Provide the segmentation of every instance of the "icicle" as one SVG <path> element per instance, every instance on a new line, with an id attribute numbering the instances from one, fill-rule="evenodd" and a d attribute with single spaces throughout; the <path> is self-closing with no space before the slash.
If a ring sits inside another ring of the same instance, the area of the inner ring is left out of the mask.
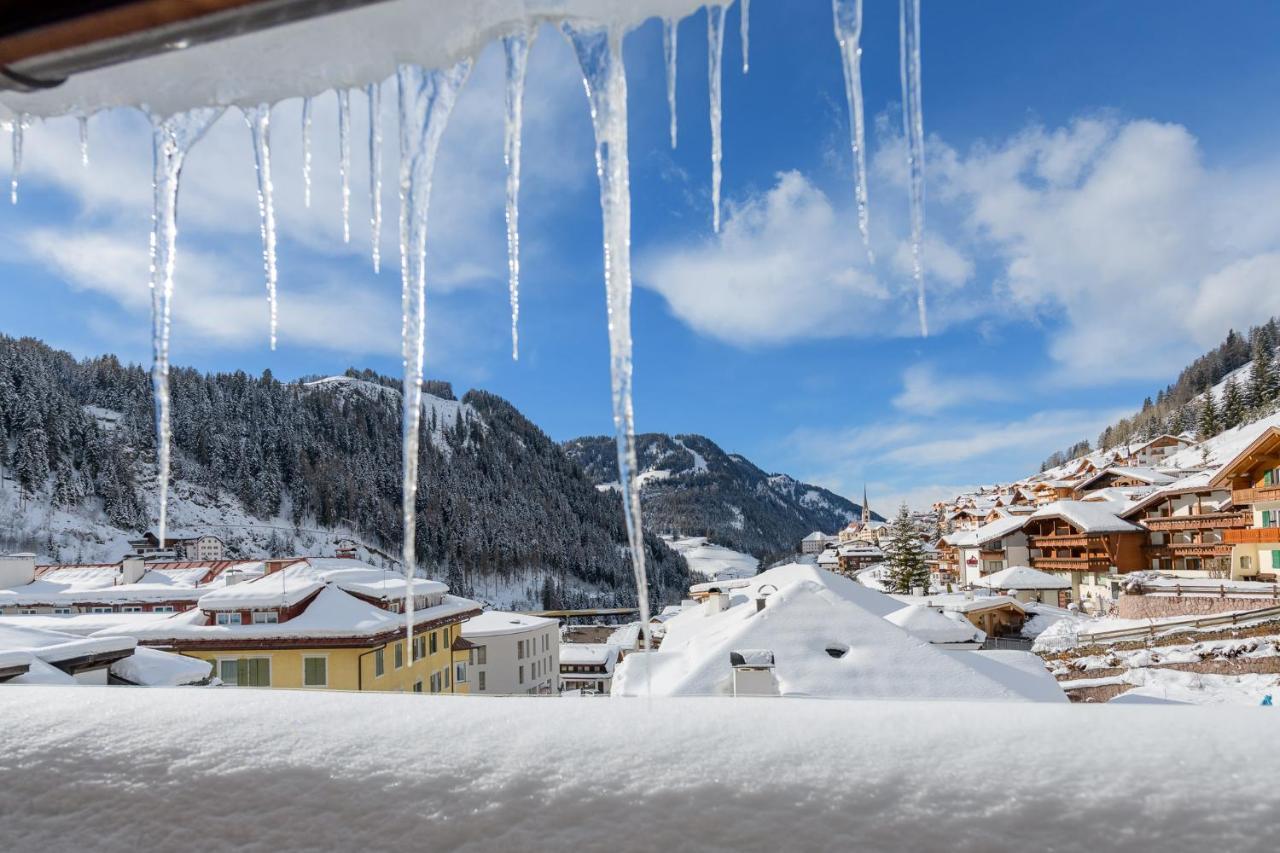
<path id="1" fill-rule="evenodd" d="M 372 261 L 374 273 L 380 273 L 380 250 L 382 219 L 382 142 L 380 83 L 371 83 L 366 88 L 369 111 L 369 143 Z"/>
<path id="2" fill-rule="evenodd" d="M 344 243 L 350 243 L 350 192 L 349 177 L 351 160 L 350 141 L 350 92 L 346 90 L 337 90 L 339 113 L 339 164 L 341 187 L 341 201 L 343 236 Z"/>
<path id="3" fill-rule="evenodd" d="M 712 181 L 713 227 L 718 234 L 720 226 L 721 163 L 722 157 L 721 122 L 721 78 L 725 6 L 714 4 L 707 7 L 708 25 L 708 70 L 710 101 L 710 116 L 712 140 Z"/>
<path id="4" fill-rule="evenodd" d="M 580 28 L 566 23 L 563 28 L 574 48 L 583 72 L 585 86 L 590 105 L 596 144 L 595 153 L 602 203 L 604 264 L 610 346 L 614 420 L 620 488 L 646 649 L 650 649 L 648 586 L 637 473 L 632 396 L 630 209 L 626 83 L 621 46 L 622 32 L 617 28 Z"/>
<path id="5" fill-rule="evenodd" d="M 506 217 L 511 315 L 512 359 L 518 361 L 519 277 L 519 250 L 518 205 L 521 165 L 521 144 L 524 88 L 529 50 L 532 42 L 531 30 L 508 35 L 503 40 L 506 63 L 504 142 L 504 158 L 507 169 L 506 194 Z"/>
<path id="6" fill-rule="evenodd" d="M 750 0 L 740 0 L 740 31 L 743 65 L 743 75 L 749 73 L 749 30 Z"/>
<path id="7" fill-rule="evenodd" d="M 413 65 L 398 68 L 400 136 L 400 167 L 399 176 L 400 210 L 399 235 L 401 263 L 403 323 L 402 327 L 403 377 L 402 402 L 402 557 L 406 582 L 406 633 L 412 656 L 414 616 L 413 583 L 415 572 L 416 498 L 417 494 L 419 434 L 422 411 L 422 376 L 425 330 L 425 257 L 428 209 L 434 165 L 439 143 L 460 89 L 470 73 L 471 61 L 466 59 L 450 69 L 429 71 Z"/>
<path id="8" fill-rule="evenodd" d="M 874 263 L 869 234 L 869 218 L 865 156 L 865 131 L 863 98 L 860 67 L 861 57 L 860 39 L 862 22 L 862 0 L 832 0 L 835 33 L 841 51 L 847 103 L 850 117 L 851 141 L 855 179 L 855 195 L 858 227 L 870 262 Z"/>
<path id="9" fill-rule="evenodd" d="M 928 329 L 922 251 L 924 224 L 924 145 L 922 111 L 920 32 L 920 0 L 900 0 L 900 72 L 903 95 L 904 134 L 907 147 L 912 241 L 913 272 L 917 287 L 917 303 L 921 335 L 928 337 Z"/>
<path id="10" fill-rule="evenodd" d="M 276 231 L 270 158 L 270 105 L 261 103 L 258 107 L 242 109 L 245 119 L 251 131 L 257 178 L 257 192 L 269 314 L 269 334 L 271 350 L 275 351 L 277 340 L 277 288 Z"/>
<path id="11" fill-rule="evenodd" d="M 166 539 L 170 454 L 169 345 L 177 228 L 176 213 L 180 174 L 186 154 L 221 114 L 222 108 L 201 108 L 163 120 L 153 117 L 153 229 L 150 242 L 150 285 L 152 300 L 152 331 L 153 355 L 152 382 L 156 428 L 157 477 L 159 488 L 158 532 L 161 543 Z"/>
<path id="12" fill-rule="evenodd" d="M 78 116 L 80 150 L 82 166 L 88 167 L 89 163 L 89 142 L 88 117 L 84 115 Z"/>
<path id="13" fill-rule="evenodd" d="M 669 113 L 671 147 L 675 150 L 677 143 L 677 106 L 676 95 L 677 73 L 677 47 L 678 21 L 669 18 L 663 20 L 663 41 L 666 76 L 667 97 Z"/>
<path id="14" fill-rule="evenodd" d="M 18 189 L 22 163 L 24 130 L 29 120 L 25 114 L 19 114 L 14 119 L 11 126 L 12 144 L 11 187 L 11 204 L 16 205 L 18 200 Z"/>
<path id="15" fill-rule="evenodd" d="M 310 96 L 303 99 L 302 110 L 302 163 L 304 187 L 304 204 L 308 209 L 311 204 L 311 169 L 312 161 L 311 138 L 312 112 L 313 100 Z"/>

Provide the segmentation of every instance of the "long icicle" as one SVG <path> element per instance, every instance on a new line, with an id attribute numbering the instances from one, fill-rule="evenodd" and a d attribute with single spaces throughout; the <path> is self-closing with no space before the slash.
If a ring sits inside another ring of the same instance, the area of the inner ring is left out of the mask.
<path id="1" fill-rule="evenodd" d="M 343 236 L 344 243 L 350 243 L 350 167 L 351 161 L 350 138 L 350 90 L 341 89 L 337 90 L 339 127 L 339 165 L 341 188 L 341 205 Z"/>
<path id="2" fill-rule="evenodd" d="M 260 221 L 266 289 L 269 309 L 269 329 L 270 349 L 275 351 L 277 343 L 277 325 L 278 321 L 276 229 L 270 156 L 270 105 L 264 103 L 252 108 L 243 109 L 244 117 L 251 131 L 257 180 L 257 193 Z"/>
<path id="3" fill-rule="evenodd" d="M 80 150 L 82 166 L 89 167 L 89 139 L 88 116 L 82 115 L 78 117 Z"/>
<path id="4" fill-rule="evenodd" d="M 749 73 L 749 37 L 750 15 L 750 0 L 740 0 L 740 32 L 742 56 L 742 70 L 744 75 Z"/>
<path id="5" fill-rule="evenodd" d="M 519 194 L 521 171 L 521 148 L 524 90 L 529 51 L 532 43 L 532 31 L 527 30 L 504 37 L 503 42 L 506 66 L 504 141 L 504 159 L 507 171 L 505 216 L 507 235 L 509 278 L 509 292 L 511 313 L 512 360 L 518 360 L 519 280 L 520 267 L 519 246 Z"/>
<path id="6" fill-rule="evenodd" d="M 855 197 L 858 226 L 870 264 L 874 262 L 869 233 L 869 215 L 865 147 L 864 107 L 860 65 L 862 52 L 860 45 L 863 0 L 832 0 L 835 33 L 841 52 L 847 104 L 850 118 L 851 142 L 855 180 Z"/>
<path id="7" fill-rule="evenodd" d="M 375 274 L 380 273 L 381 257 L 382 205 L 382 134 L 381 111 L 381 82 L 370 83 L 366 88 L 369 112 L 369 141 L 371 224 L 372 263 Z"/>
<path id="8" fill-rule="evenodd" d="M 185 157 L 191 148 L 222 113 L 222 108 L 200 108 L 162 120 L 153 117 L 153 227 L 150 243 L 150 286 L 152 301 L 152 337 L 153 351 L 152 384 L 156 432 L 157 479 L 159 488 L 158 530 L 159 540 L 163 545 L 167 534 L 167 507 L 171 452 L 170 436 L 169 347 L 177 233 L 177 203 L 180 177 Z"/>
<path id="9" fill-rule="evenodd" d="M 649 625 L 649 599 L 636 458 L 632 388 L 630 209 L 626 78 L 622 54 L 622 31 L 616 27 L 578 27 L 565 23 L 564 30 L 574 48 L 581 67 L 592 116 L 603 222 L 603 251 L 611 361 L 612 396 L 619 477 L 630 553 L 646 650 L 652 648 Z"/>
<path id="10" fill-rule="evenodd" d="M 708 67 L 712 148 L 711 155 L 712 177 L 713 227 L 718 234 L 720 227 L 721 168 L 722 154 L 721 126 L 722 122 L 721 95 L 722 60 L 725 8 L 722 4 L 707 5 Z"/>
<path id="11" fill-rule="evenodd" d="M 924 222 L 924 143 L 922 115 L 920 29 L 920 0 L 900 0 L 900 71 L 903 99 L 904 133 L 907 149 L 908 177 L 909 183 L 913 273 L 917 287 L 917 303 L 921 336 L 928 337 L 928 327 L 922 250 Z"/>
<path id="12" fill-rule="evenodd" d="M 311 134 L 313 99 L 309 96 L 303 99 L 301 123 L 302 143 L 302 164 L 304 188 L 304 204 L 308 209 L 311 205 L 311 173 L 312 159 Z"/>
<path id="13" fill-rule="evenodd" d="M 406 633 L 412 662 L 413 654 L 415 550 L 419 439 L 422 411 L 422 375 L 425 335 L 425 258 L 428 210 L 435 159 L 441 138 L 460 89 L 470 73 L 471 61 L 466 59 L 450 69 L 429 71 L 416 66 L 398 67 L 400 136 L 400 165 L 399 176 L 400 212 L 399 228 L 403 310 L 402 333 L 403 374 L 402 401 L 402 556 L 406 585 L 405 599 Z"/>
<path id="14" fill-rule="evenodd" d="M 16 205 L 18 200 L 18 194 L 19 180 L 22 166 L 24 133 L 28 120 L 26 114 L 20 114 L 14 117 L 11 127 L 12 141 L 11 183 L 11 204 Z"/>
<path id="15" fill-rule="evenodd" d="M 663 43 L 666 74 L 666 88 L 669 116 L 671 146 L 674 151 L 677 145 L 677 52 L 678 20 L 668 18 L 663 20 Z"/>

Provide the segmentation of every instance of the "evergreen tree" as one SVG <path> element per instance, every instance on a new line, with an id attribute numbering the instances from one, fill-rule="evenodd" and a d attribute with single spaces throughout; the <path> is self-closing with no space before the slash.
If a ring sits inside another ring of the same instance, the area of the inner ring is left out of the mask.
<path id="1" fill-rule="evenodd" d="M 1221 416 L 1221 424 L 1224 429 L 1232 429 L 1244 423 L 1247 417 L 1248 405 L 1244 394 L 1234 376 L 1227 379 L 1224 389 Z"/>
<path id="2" fill-rule="evenodd" d="M 1204 440 L 1212 437 L 1220 433 L 1222 429 L 1218 409 L 1212 387 L 1205 392 L 1203 403 L 1200 409 L 1198 425 L 1200 439 Z"/>
<path id="3" fill-rule="evenodd" d="M 923 547 L 919 537 L 919 532 L 907 506 L 904 502 L 888 531 L 890 538 L 886 545 L 886 563 L 888 570 L 887 584 L 891 593 L 910 594 L 915 587 L 923 587 L 927 592 L 930 586 L 930 577 L 925 561 Z"/>
<path id="4" fill-rule="evenodd" d="M 1258 334 L 1252 354 L 1253 360 L 1248 387 L 1248 406 L 1255 411 L 1261 411 L 1280 396 L 1280 379 L 1277 375 L 1272 349 L 1266 334 Z"/>

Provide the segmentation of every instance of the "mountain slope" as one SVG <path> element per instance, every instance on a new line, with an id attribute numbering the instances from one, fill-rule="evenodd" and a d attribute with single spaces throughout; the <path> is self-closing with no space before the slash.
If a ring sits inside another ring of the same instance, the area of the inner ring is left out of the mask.
<path id="1" fill-rule="evenodd" d="M 309 382 L 280 383 L 267 372 L 259 377 L 172 370 L 174 459 L 171 513 L 175 528 L 198 526 L 221 534 L 237 555 L 255 556 L 330 548 L 335 534 L 353 534 L 386 563 L 399 551 L 400 467 L 399 381 L 367 372 Z M 616 494 L 599 492 L 566 453 L 504 399 L 476 390 L 456 401 L 446 382 L 425 385 L 416 550 L 427 574 L 447 580 L 456 591 L 508 607 L 633 604 L 635 596 L 620 502 Z M 31 339 L 0 339 L 0 550 L 34 550 L 49 558 L 118 560 L 125 539 L 150 526 L 156 514 L 150 383 L 147 372 L 109 357 L 80 361 Z M 655 536 L 646 539 L 651 586 L 658 601 L 678 600 L 690 581 L 686 563 Z"/>
<path id="2" fill-rule="evenodd" d="M 638 434 L 637 455 L 646 528 L 658 533 L 677 536 L 705 536 L 713 543 L 761 557 L 793 551 L 801 538 L 816 529 L 831 532 L 862 516 L 860 506 L 821 487 L 802 483 L 784 474 L 768 474 L 740 455 L 727 453 L 703 435 Z M 601 488 L 617 488 L 618 478 L 614 441 L 608 436 L 578 438 L 565 443 L 565 450 Z"/>

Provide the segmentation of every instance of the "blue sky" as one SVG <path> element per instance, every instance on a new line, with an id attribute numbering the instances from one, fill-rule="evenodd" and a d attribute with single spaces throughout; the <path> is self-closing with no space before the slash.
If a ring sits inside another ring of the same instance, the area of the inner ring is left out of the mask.
<path id="1" fill-rule="evenodd" d="M 918 505 L 966 486 L 1020 476 L 1054 450 L 1087 436 L 1170 380 L 1188 359 L 1236 328 L 1280 312 L 1280 164 L 1277 160 L 1280 11 L 1272 4 L 1106 3 L 924 2 L 924 112 L 928 151 L 926 262 L 934 336 L 918 338 L 905 255 L 906 218 L 895 2 L 867 0 L 864 45 L 874 269 L 865 266 L 853 214 L 847 114 L 829 5 L 823 0 L 757 0 L 752 5 L 751 71 L 742 75 L 737 6 L 729 12 L 724 63 L 724 230 L 711 231 L 705 14 L 679 25 L 679 146 L 669 149 L 659 25 L 652 21 L 626 38 L 631 138 L 637 424 L 641 431 L 700 432 L 761 464 L 858 496 L 865 481 L 878 508 L 905 497 Z M 428 266 L 428 375 L 501 393 L 557 439 L 611 431 L 599 216 L 589 118 L 572 54 L 558 33 L 544 28 L 533 48 L 526 108 L 521 360 L 509 358 L 502 201 L 501 56 L 493 45 L 481 56 L 445 135 L 433 198 Z M 340 241 L 335 97 L 323 96 L 315 106 L 314 205 L 302 206 L 298 101 L 284 102 L 273 113 L 273 154 L 280 230 L 281 345 L 268 352 L 251 150 L 244 122 L 229 112 L 191 155 L 182 192 L 173 361 L 212 370 L 270 368 L 280 377 L 334 373 L 352 365 L 399 373 L 398 273 L 393 262 L 375 277 L 369 259 L 365 98 L 355 94 L 351 244 Z M 114 112 L 91 120 L 91 168 L 81 169 L 74 120 L 53 120 L 30 127 L 19 206 L 0 205 L 0 329 L 88 355 L 109 351 L 139 362 L 149 358 L 146 274 L 150 155 L 146 124 L 137 113 Z M 395 260 L 394 82 L 383 85 L 387 142 L 384 258 Z"/>

